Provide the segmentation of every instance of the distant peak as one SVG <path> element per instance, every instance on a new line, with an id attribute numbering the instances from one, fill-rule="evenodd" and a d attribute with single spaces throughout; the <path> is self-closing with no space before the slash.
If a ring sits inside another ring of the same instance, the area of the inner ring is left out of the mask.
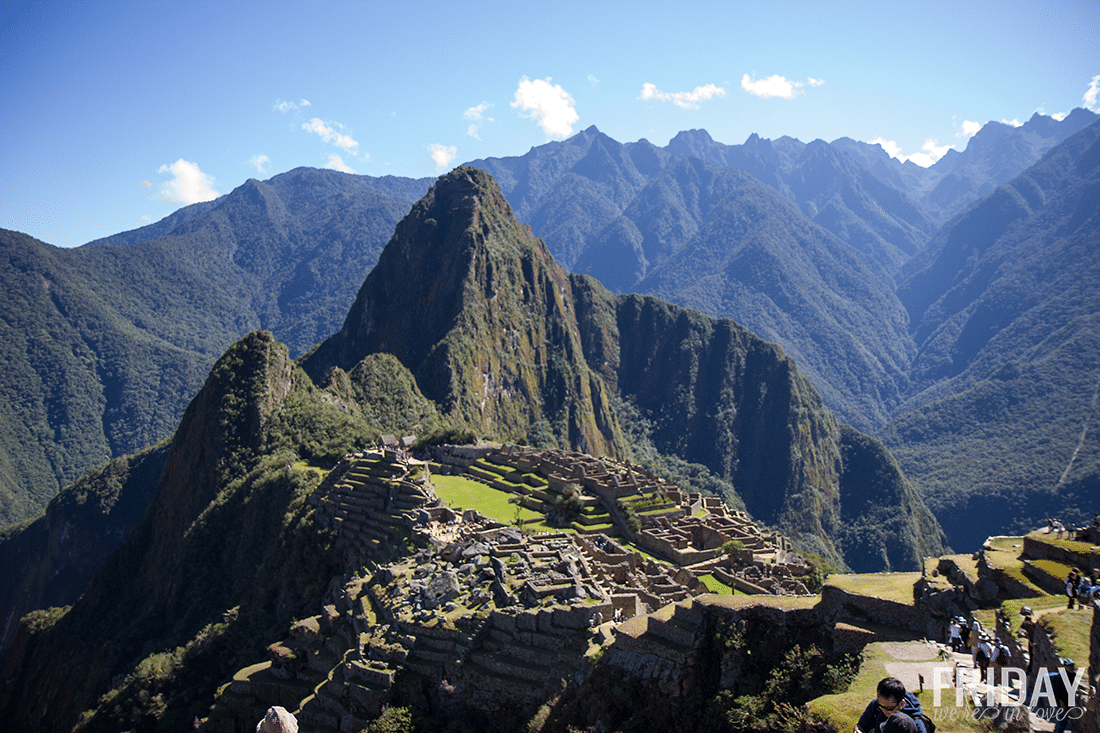
<path id="1" fill-rule="evenodd" d="M 698 141 L 713 142 L 713 139 L 705 129 L 693 129 L 679 132 L 672 140 L 687 140 Z"/>

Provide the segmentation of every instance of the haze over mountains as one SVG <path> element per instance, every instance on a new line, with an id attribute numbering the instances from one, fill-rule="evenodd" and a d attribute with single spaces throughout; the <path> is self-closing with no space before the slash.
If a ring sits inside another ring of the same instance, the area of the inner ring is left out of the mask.
<path id="1" fill-rule="evenodd" d="M 1066 487 L 1096 485 L 1095 434 L 1085 430 L 1098 367 L 1088 359 L 1089 320 L 1097 310 L 1085 287 L 1095 270 L 1096 222 L 1077 202 L 1088 198 L 1097 172 L 1089 162 L 1096 115 L 1077 109 L 1061 122 L 1037 114 L 1020 128 L 990 122 L 961 153 L 950 153 L 928 170 L 890 158 L 879 147 L 844 139 L 830 143 L 751 137 L 742 145 L 722 145 L 702 131 L 683 132 L 662 149 L 643 141 L 621 144 L 591 128 L 566 141 L 533 148 L 526 156 L 472 162 L 493 175 L 515 212 L 564 268 L 593 275 L 614 292 L 644 292 L 733 321 L 782 346 L 842 420 L 884 437 L 942 518 L 952 514 L 966 487 L 997 485 L 1031 508 L 997 516 L 1011 524 L 1075 506 Z M 357 176 L 299 168 L 265 182 L 250 181 L 216 201 L 182 209 L 167 220 L 75 250 L 58 250 L 16 233 L 1 234 L 4 256 L 7 379 L 3 420 L 3 515 L 10 521 L 30 516 L 62 486 L 109 457 L 133 452 L 169 434 L 214 359 L 235 339 L 255 328 L 269 328 L 296 356 L 338 329 L 360 284 L 399 221 L 431 181 Z M 1012 398 L 1033 409 L 1022 426 L 1013 412 L 995 412 L 988 421 L 1018 444 L 1036 446 L 1027 470 L 977 442 L 964 458 L 956 453 L 961 434 L 986 434 L 985 412 L 957 397 L 1010 372 L 1043 400 Z M 1043 229 L 1059 256 L 1028 267 L 1025 228 Z M 1078 132 L 1073 153 L 1049 155 L 1040 171 L 1000 192 L 996 189 Z M 964 549 L 983 538 L 963 525 L 949 531 L 948 541 Z M 1012 289 L 1002 284 L 1005 258 L 1021 264 Z M 1079 442 L 1076 460 L 1057 494 L 1051 491 L 1061 475 Z M 1054 314 L 1070 313 L 1077 319 L 1054 328 Z M 1009 302 L 1033 303 L 1025 312 L 1000 307 Z M 971 512 L 991 509 L 973 494 Z M 999 213 L 1012 210 L 1013 224 L 1002 226 Z M 965 309 L 949 304 L 965 291 Z M 918 431 L 906 414 L 924 416 Z M 989 243 L 976 249 L 974 229 Z M 1051 377 L 1036 383 L 1028 370 Z M 977 330 L 999 338 L 971 338 Z M 971 272 L 979 253 L 986 263 Z"/>

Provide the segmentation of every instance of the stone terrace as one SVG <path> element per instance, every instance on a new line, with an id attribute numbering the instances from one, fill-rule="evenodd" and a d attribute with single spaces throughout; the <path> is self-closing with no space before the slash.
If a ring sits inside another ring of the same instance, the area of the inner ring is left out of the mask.
<path id="1" fill-rule="evenodd" d="M 441 446 L 434 451 L 435 470 L 463 474 L 500 490 L 518 494 L 521 505 L 544 513 L 569 482 L 584 489 L 585 511 L 572 526 L 577 532 L 626 537 L 648 552 L 689 570 L 698 577 L 708 573 L 748 594 L 803 595 L 808 592 L 798 578 L 810 572 L 809 565 L 791 549 L 788 541 L 780 535 L 763 535 L 746 513 L 730 509 L 717 497 L 689 493 L 639 467 L 606 458 L 598 458 L 575 452 L 492 445 L 473 448 L 466 446 Z M 631 511 L 639 519 L 641 531 L 631 532 L 626 518 Z M 731 541 L 741 542 L 742 549 L 726 555 L 721 547 Z"/>

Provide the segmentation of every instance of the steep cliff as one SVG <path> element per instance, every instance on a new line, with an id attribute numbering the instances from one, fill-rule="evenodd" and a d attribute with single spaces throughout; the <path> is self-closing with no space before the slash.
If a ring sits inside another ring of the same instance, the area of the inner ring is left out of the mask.
<path id="1" fill-rule="evenodd" d="M 349 371 L 366 355 L 379 352 L 394 354 L 414 375 L 423 394 L 438 403 L 448 420 L 503 439 L 524 439 L 533 426 L 547 425 L 558 443 L 595 453 L 619 454 L 623 446 L 601 382 L 584 363 L 568 279 L 541 242 L 517 222 L 492 177 L 479 169 L 461 168 L 441 178 L 401 223 L 365 282 L 340 331 L 304 359 L 303 367 L 318 383 L 333 366 Z"/>
<path id="2" fill-rule="evenodd" d="M 780 528 L 804 549 L 819 553 L 834 563 L 860 569 L 913 568 L 923 555 L 943 549 L 943 537 L 938 525 L 881 443 L 839 423 L 804 376 L 778 346 L 765 342 L 731 320 L 710 318 L 651 297 L 612 295 L 589 277 L 571 277 L 588 362 L 653 424 L 652 439 L 658 449 L 704 465 L 733 484 L 748 511 L 758 520 Z M 878 516 L 884 509 L 905 519 L 887 531 Z M 852 530 L 867 523 L 875 528 L 861 534 Z"/>
<path id="3" fill-rule="evenodd" d="M 34 520 L 7 528 L 0 539 L 0 660 L 14 639 L 21 617 L 32 610 L 72 604 L 78 599 L 94 573 L 142 519 L 164 468 L 169 448 L 168 440 L 135 455 L 118 458 L 87 474 L 52 500 L 43 514 Z"/>

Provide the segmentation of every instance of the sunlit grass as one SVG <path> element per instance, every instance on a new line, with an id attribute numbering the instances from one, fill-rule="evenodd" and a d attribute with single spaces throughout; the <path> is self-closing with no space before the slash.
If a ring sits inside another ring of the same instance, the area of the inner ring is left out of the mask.
<path id="1" fill-rule="evenodd" d="M 437 494 L 444 503 L 453 508 L 474 509 L 484 516 L 505 524 L 514 524 L 517 510 L 525 528 L 537 532 L 555 532 L 560 531 L 571 532 L 575 530 L 554 528 L 546 523 L 544 514 L 519 505 L 510 503 L 508 500 L 519 495 L 496 489 L 488 485 L 462 476 L 448 475 L 434 475 L 432 479 Z"/>
<path id="2" fill-rule="evenodd" d="M 735 595 L 739 593 L 736 589 L 720 581 L 713 574 L 706 574 L 698 577 L 710 592 L 722 595 Z"/>
<path id="3" fill-rule="evenodd" d="M 905 573 L 845 574 L 831 574 L 826 581 L 826 585 L 831 585 L 850 593 L 886 599 L 910 605 L 914 603 L 913 586 L 921 577 L 919 572 L 907 572 Z"/>
<path id="4" fill-rule="evenodd" d="M 1074 659 L 1078 667 L 1087 667 L 1090 656 L 1090 633 L 1093 614 L 1090 607 L 1086 606 L 1085 610 L 1077 609 L 1064 609 L 1042 615 L 1040 623 L 1051 630 L 1052 641 L 1057 655 Z"/>

